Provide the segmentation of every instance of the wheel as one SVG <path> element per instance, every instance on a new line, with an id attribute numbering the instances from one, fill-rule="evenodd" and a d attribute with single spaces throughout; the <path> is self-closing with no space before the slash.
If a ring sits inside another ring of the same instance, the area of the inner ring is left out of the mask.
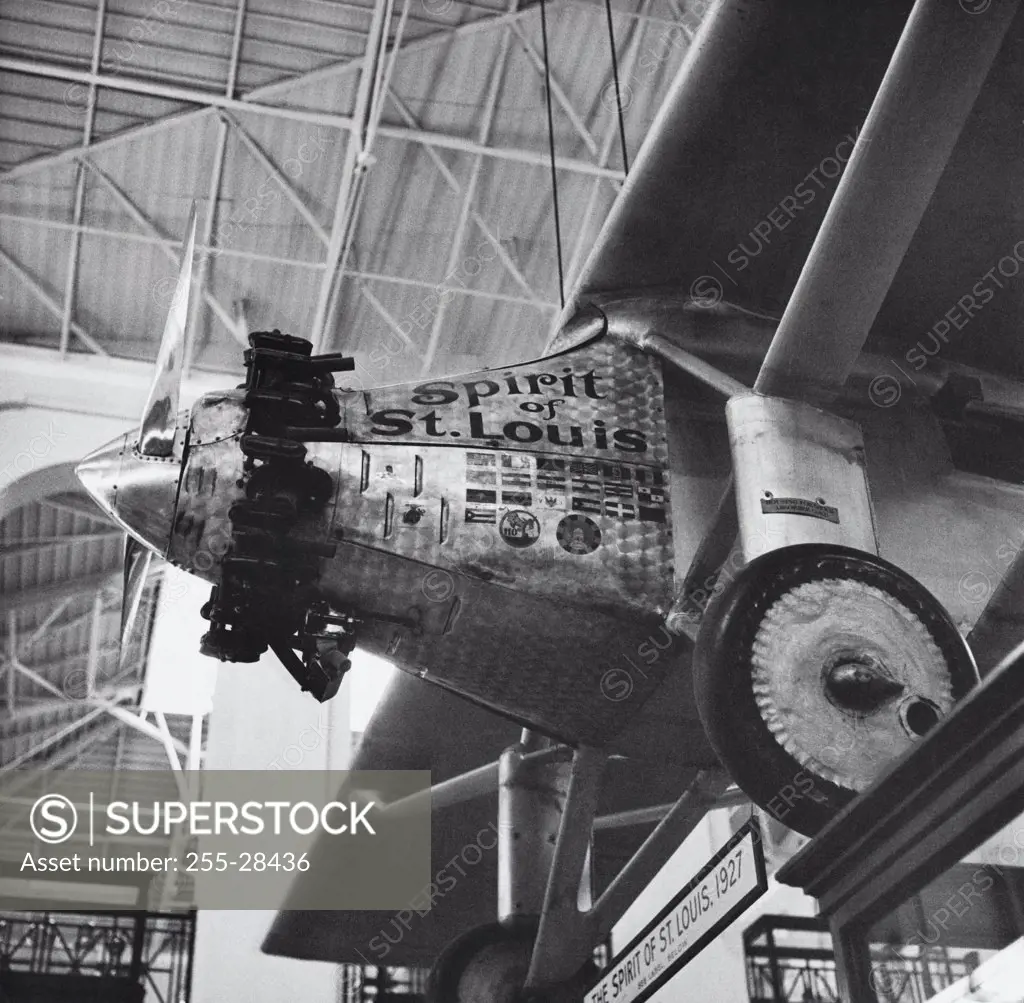
<path id="1" fill-rule="evenodd" d="M 526 924 L 509 929 L 495 923 L 473 928 L 449 944 L 437 959 L 429 975 L 426 996 L 428 1003 L 519 1003 L 529 966 L 537 924 Z"/>
<path id="2" fill-rule="evenodd" d="M 473 928 L 450 943 L 437 959 L 428 978 L 426 996 L 427 1003 L 566 1003 L 579 1001 L 596 976 L 597 968 L 589 961 L 571 982 L 543 992 L 528 991 L 523 988 L 528 973 L 533 946 L 537 930 L 537 920 L 525 920 L 508 928 L 498 923 L 489 924 Z"/>
<path id="3" fill-rule="evenodd" d="M 942 718 L 977 683 L 977 669 L 968 647 L 940 603 L 908 574 L 874 555 L 830 545 L 806 544 L 772 551 L 747 565 L 709 605 L 699 633 L 694 656 L 695 699 L 709 742 L 737 784 L 776 819 L 806 835 L 812 835 Z"/>

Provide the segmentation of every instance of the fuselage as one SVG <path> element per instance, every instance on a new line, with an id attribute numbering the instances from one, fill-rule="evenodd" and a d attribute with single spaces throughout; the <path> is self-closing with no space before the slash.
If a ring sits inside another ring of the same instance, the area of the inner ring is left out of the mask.
<path id="1" fill-rule="evenodd" d="M 326 506 L 303 517 L 291 536 L 334 548 L 334 557 L 321 559 L 319 587 L 335 606 L 356 611 L 362 620 L 359 645 L 395 660 L 402 667 L 521 720 L 573 740 L 601 741 L 619 729 L 671 666 L 669 662 L 635 671 L 636 651 L 660 625 L 673 600 L 672 519 L 661 361 L 606 339 L 533 364 L 373 390 L 338 389 L 341 441 L 307 443 L 306 461 L 331 474 L 335 492 Z M 175 437 L 174 461 L 180 471 L 170 511 L 162 501 L 159 519 L 140 515 L 153 493 L 133 502 L 121 489 L 108 505 L 123 525 L 173 564 L 216 584 L 222 560 L 233 544 L 229 509 L 244 498 L 242 436 L 247 418 L 243 390 L 201 397 Z M 130 480 L 130 469 L 152 469 L 148 458 L 130 456 L 130 434 L 120 446 L 121 482 Z"/>
<path id="2" fill-rule="evenodd" d="M 689 672 L 689 641 L 668 633 L 663 623 L 680 585 L 730 471 L 728 440 L 719 402 L 701 404 L 699 389 L 664 371 L 661 360 L 604 337 L 537 363 L 378 389 L 337 389 L 339 441 L 308 441 L 305 461 L 330 474 L 332 493 L 327 503 L 303 514 L 290 536 L 334 553 L 320 558 L 317 586 L 336 608 L 352 611 L 362 622 L 357 643 L 415 674 L 564 740 L 602 744 L 618 733 L 669 672 Z M 856 414 L 864 429 L 881 553 L 924 582 L 966 631 L 984 608 L 964 582 L 980 573 L 995 587 L 996 540 L 1016 538 L 1022 499 L 1020 487 L 956 472 L 952 466 L 940 423 L 926 408 L 883 409 L 866 404 Z M 245 497 L 244 455 L 240 443 L 249 416 L 242 390 L 207 395 L 179 418 L 172 457 L 140 457 L 129 434 L 89 458 L 80 468 L 87 488 L 129 532 L 174 564 L 216 585 L 232 542 L 231 507 Z M 693 598 L 700 606 L 740 568 L 730 563 Z M 935 550 L 936 535 L 960 538 L 962 546 Z M 772 546 L 771 527 L 766 519 L 765 547 Z"/>
<path id="3" fill-rule="evenodd" d="M 338 388 L 340 442 L 307 442 L 305 460 L 332 475 L 333 496 L 326 505 L 304 513 L 290 537 L 330 547 L 335 556 L 322 558 L 317 586 L 336 606 L 360 617 L 359 645 L 441 685 L 565 739 L 600 742 L 621 728 L 672 664 L 638 667 L 636 652 L 663 620 L 673 600 L 673 526 L 662 362 L 604 338 L 539 363 L 371 390 Z M 232 548 L 231 506 L 245 499 L 245 457 L 240 446 L 248 418 L 243 389 L 205 395 L 179 422 L 172 455 L 159 464 L 133 450 L 131 433 L 82 464 L 85 484 L 126 530 L 177 566 L 216 585 L 223 558 Z"/>

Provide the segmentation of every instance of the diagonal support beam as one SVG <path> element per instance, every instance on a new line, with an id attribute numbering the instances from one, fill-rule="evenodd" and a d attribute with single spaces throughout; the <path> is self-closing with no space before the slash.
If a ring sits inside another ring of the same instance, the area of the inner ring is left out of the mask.
<path id="1" fill-rule="evenodd" d="M 239 65 L 244 34 L 244 26 L 247 13 L 247 0 L 237 0 L 235 12 L 235 19 L 228 73 L 225 88 L 225 96 L 232 99 L 235 97 Z"/>
<path id="2" fill-rule="evenodd" d="M 68 700 L 60 698 L 35 699 L 28 703 L 22 702 L 13 714 L 4 716 L 2 722 L 3 728 L 8 729 L 12 726 L 67 709 Z M 136 699 L 141 689 L 141 684 L 136 683 L 128 686 L 118 686 L 101 689 L 94 694 L 97 699 L 116 704 L 127 702 Z M 0 734 L 0 741 L 5 736 Z"/>
<path id="3" fill-rule="evenodd" d="M 63 601 L 70 601 L 80 595 L 107 588 L 120 588 L 122 573 L 118 571 L 70 578 L 66 580 L 4 594 L 4 608 L 10 612 L 45 604 L 51 605 Z"/>
<path id="4" fill-rule="evenodd" d="M 177 751 L 183 748 L 182 743 L 175 740 L 171 733 L 163 711 L 155 711 L 154 715 L 157 725 L 157 730 L 170 766 L 173 771 L 180 798 L 185 802 L 189 801 L 191 796 Z M 183 754 L 188 756 L 189 752 L 186 747 Z"/>
<path id="5" fill-rule="evenodd" d="M 11 653 L 12 659 L 19 659 L 27 654 L 35 644 L 53 625 L 71 603 L 75 596 L 66 596 L 57 602 L 51 611 L 32 632 L 27 639 L 15 646 Z"/>
<path id="6" fill-rule="evenodd" d="M 470 210 L 470 217 L 494 249 L 498 258 L 516 283 L 525 293 L 530 301 L 541 309 L 548 309 L 548 305 L 531 287 L 501 243 L 498 235 L 476 210 Z M 461 195 L 464 190 L 448 166 L 435 150 L 427 148 L 428 156 L 438 172 L 456 195 Z M 389 97 L 403 119 L 413 127 L 418 129 L 418 123 L 408 106 L 391 90 Z M 543 166 L 549 166 L 549 160 L 543 160 Z"/>
<path id="7" fill-rule="evenodd" d="M 532 13 L 532 8 L 510 12 L 499 13 L 447 27 L 442 30 L 425 35 L 403 44 L 402 51 L 406 54 L 425 51 L 479 34 L 493 31 L 527 16 Z M 269 84 L 254 90 L 248 97 L 265 100 L 288 94 L 296 85 L 322 84 L 339 76 L 354 72 L 362 68 L 366 61 L 365 55 L 341 62 L 333 63 L 312 71 L 297 80 L 290 80 Z M 554 7 L 573 0 L 550 0 L 550 6 Z"/>
<path id="8" fill-rule="evenodd" d="M 422 353 L 391 313 L 386 308 L 369 288 L 364 280 L 359 280 L 359 290 L 361 294 L 375 311 L 406 346 L 409 350 L 419 358 L 422 358 Z"/>
<path id="9" fill-rule="evenodd" d="M 177 773 L 182 773 L 182 768 L 175 742 L 168 725 L 164 713 L 160 711 L 155 711 L 154 716 L 159 733 L 171 768 Z M 187 748 L 184 753 L 188 755 Z"/>
<path id="10" fill-rule="evenodd" d="M 491 76 L 490 87 L 485 102 L 483 117 L 478 135 L 480 143 L 486 143 L 489 138 L 511 50 L 511 36 L 508 30 L 503 33 L 498 54 Z M 470 177 L 462 194 L 461 208 L 444 273 L 446 278 L 456 270 L 458 259 L 462 249 L 483 162 L 483 157 L 476 156 Z M 432 366 L 439 343 L 449 300 L 442 293 L 447 290 L 442 284 L 442 291 L 432 325 L 421 367 L 421 375 L 426 375 Z M 514 22 L 510 30 L 514 31 L 520 27 Z M 513 8 L 518 0 L 512 0 Z"/>
<path id="11" fill-rule="evenodd" d="M 381 96 L 388 86 L 386 76 L 394 67 L 394 58 L 384 69 L 387 38 L 394 7 L 394 0 L 377 0 L 357 85 L 352 128 L 346 145 L 340 186 L 338 191 L 326 254 L 325 272 L 319 291 L 310 338 L 315 353 L 322 346 L 330 311 L 340 284 L 358 218 L 367 173 L 372 163 L 370 153 L 383 107 Z M 401 39 L 396 36 L 395 47 Z M 404 28 L 404 18 L 399 28 Z"/>
<path id="12" fill-rule="evenodd" d="M 76 743 L 53 756 L 39 767 L 43 770 L 52 771 L 79 760 L 81 756 L 95 745 L 112 737 L 116 732 L 123 736 L 123 727 L 115 721 L 94 727 L 88 734 L 81 736 Z M 4 783 L 3 788 L 4 799 L 9 803 L 33 781 L 34 771 L 25 771 L 25 778 Z M 13 828 L 22 816 L 14 815 L 0 830 L 0 834 Z"/>
<path id="13" fill-rule="evenodd" d="M 692 22 L 698 20 L 698 15 L 685 12 L 676 0 L 667 0 L 667 4 L 675 19 L 646 12 L 625 10 L 620 7 L 614 7 L 614 16 L 643 24 L 662 25 L 668 28 L 680 27 L 679 22 L 689 17 Z M 603 0 L 564 0 L 568 4 L 576 7 L 604 13 L 604 5 Z M 688 25 L 681 25 L 691 38 L 694 32 Z"/>
<path id="14" fill-rule="evenodd" d="M 142 719 L 141 717 L 122 707 L 111 705 L 105 705 L 104 708 L 107 712 L 132 728 L 164 745 L 164 737 L 159 728 Z M 187 747 L 180 740 L 171 737 L 171 746 L 178 754 L 187 755 Z"/>
<path id="15" fill-rule="evenodd" d="M 60 351 L 62 356 L 66 356 L 68 351 L 75 301 L 80 253 L 81 230 L 73 229 L 67 267 L 60 337 Z M 98 0 L 91 60 L 91 71 L 96 74 L 100 69 L 107 4 L 106 0 Z M 90 84 L 83 126 L 82 148 L 87 149 L 91 144 L 95 119 L 97 88 Z M 76 166 L 75 194 L 73 221 L 76 227 L 81 224 L 84 209 L 86 182 L 84 167 L 80 163 Z"/>
<path id="16" fill-rule="evenodd" d="M 174 263 L 177 268 L 182 263 L 179 253 L 173 249 L 167 238 L 150 218 L 144 214 L 113 180 L 88 157 L 81 156 L 81 162 L 85 164 L 125 211 L 148 233 L 160 241 L 157 245 L 168 259 Z M 238 341 L 238 334 L 229 311 L 205 289 L 202 293 L 202 298 L 221 321 L 230 334 Z"/>
<path id="17" fill-rule="evenodd" d="M 757 394 L 821 401 L 838 393 L 852 371 L 1001 46 L 1020 5 L 1020 0 L 1005 0 L 976 17 L 967 12 L 967 5 L 938 0 L 916 0 L 843 174 L 797 280 L 754 385 Z"/>
<path id="18" fill-rule="evenodd" d="M 600 751 L 581 746 L 574 755 L 572 773 L 549 876 L 544 905 L 526 984 L 527 989 L 551 986 L 572 977 L 592 954 L 594 946 L 607 938 L 615 924 L 709 810 L 715 808 L 731 783 L 726 773 L 716 770 L 702 771 L 635 852 L 589 910 L 580 910 L 578 900 L 581 878 L 589 854 L 605 756 Z"/>
<path id="19" fill-rule="evenodd" d="M 103 708 L 95 708 L 64 726 L 27 750 L 0 766 L 0 774 L 4 774 L 17 769 L 54 745 L 58 744 L 96 719 L 104 713 Z"/>
<path id="20" fill-rule="evenodd" d="M 598 157 L 599 144 L 552 71 L 549 75 L 552 96 L 560 107 L 592 156 Z M 527 36 L 522 23 L 513 21 L 511 29 L 519 39 L 525 52 L 531 63 L 542 78 L 547 79 L 543 58 Z"/>
<path id="21" fill-rule="evenodd" d="M 221 116 L 252 156 L 280 187 L 284 195 L 325 246 L 330 243 L 330 236 L 287 177 L 261 146 L 230 113 L 221 111 Z"/>
<path id="22" fill-rule="evenodd" d="M 82 701 L 73 701 L 57 687 L 31 669 L 16 661 L 10 661 L 8 665 L 46 691 L 70 704 L 80 704 L 93 707 L 100 713 L 107 713 L 140 732 L 164 745 L 165 738 L 160 728 L 145 721 L 139 716 L 119 705 L 109 701 L 93 698 Z M 184 755 L 188 755 L 185 744 L 171 737 L 170 742 L 172 748 Z"/>
<path id="23" fill-rule="evenodd" d="M 42 305 L 63 323 L 65 311 L 63 305 L 45 289 L 43 285 L 25 268 L 5 251 L 0 248 L 0 259 L 23 283 Z M 89 332 L 73 319 L 68 319 L 69 328 L 93 353 L 104 356 L 109 354 Z"/>

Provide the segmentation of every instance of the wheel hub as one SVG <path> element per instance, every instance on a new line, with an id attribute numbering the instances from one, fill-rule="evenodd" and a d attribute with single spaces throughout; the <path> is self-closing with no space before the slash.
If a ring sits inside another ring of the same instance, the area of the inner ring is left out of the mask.
<path id="1" fill-rule="evenodd" d="M 522 997 L 522 987 L 527 975 L 532 948 L 529 943 L 500 943 L 485 946 L 467 965 L 458 982 L 458 1003 L 517 1003 Z"/>
<path id="2" fill-rule="evenodd" d="M 867 713 L 879 710 L 884 704 L 906 692 L 906 688 L 887 673 L 884 666 L 873 652 L 851 650 L 838 653 L 825 668 L 825 682 L 826 694 L 837 706 L 854 712 Z"/>
<path id="3" fill-rule="evenodd" d="M 752 677 L 755 700 L 763 720 L 778 742 L 799 762 L 837 785 L 857 791 L 867 788 L 881 770 L 951 710 L 953 703 L 950 672 L 935 642 L 920 620 L 891 594 L 855 579 L 833 578 L 800 584 L 781 596 L 766 611 L 753 644 Z"/>

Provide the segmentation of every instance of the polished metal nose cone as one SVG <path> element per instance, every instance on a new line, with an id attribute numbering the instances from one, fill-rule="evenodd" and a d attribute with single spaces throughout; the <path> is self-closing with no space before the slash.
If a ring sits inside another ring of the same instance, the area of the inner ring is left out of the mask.
<path id="1" fill-rule="evenodd" d="M 116 521 L 116 501 L 123 455 L 128 445 L 129 436 L 125 435 L 118 438 L 91 453 L 76 466 L 75 473 L 78 479 L 89 494 L 105 513 Z"/>
<path id="2" fill-rule="evenodd" d="M 107 515 L 133 537 L 158 554 L 165 555 L 169 541 L 181 469 L 181 459 L 174 456 L 158 457 L 141 455 L 137 447 L 137 433 L 131 432 L 114 440 L 91 454 L 78 464 L 75 473 L 85 489 Z"/>

